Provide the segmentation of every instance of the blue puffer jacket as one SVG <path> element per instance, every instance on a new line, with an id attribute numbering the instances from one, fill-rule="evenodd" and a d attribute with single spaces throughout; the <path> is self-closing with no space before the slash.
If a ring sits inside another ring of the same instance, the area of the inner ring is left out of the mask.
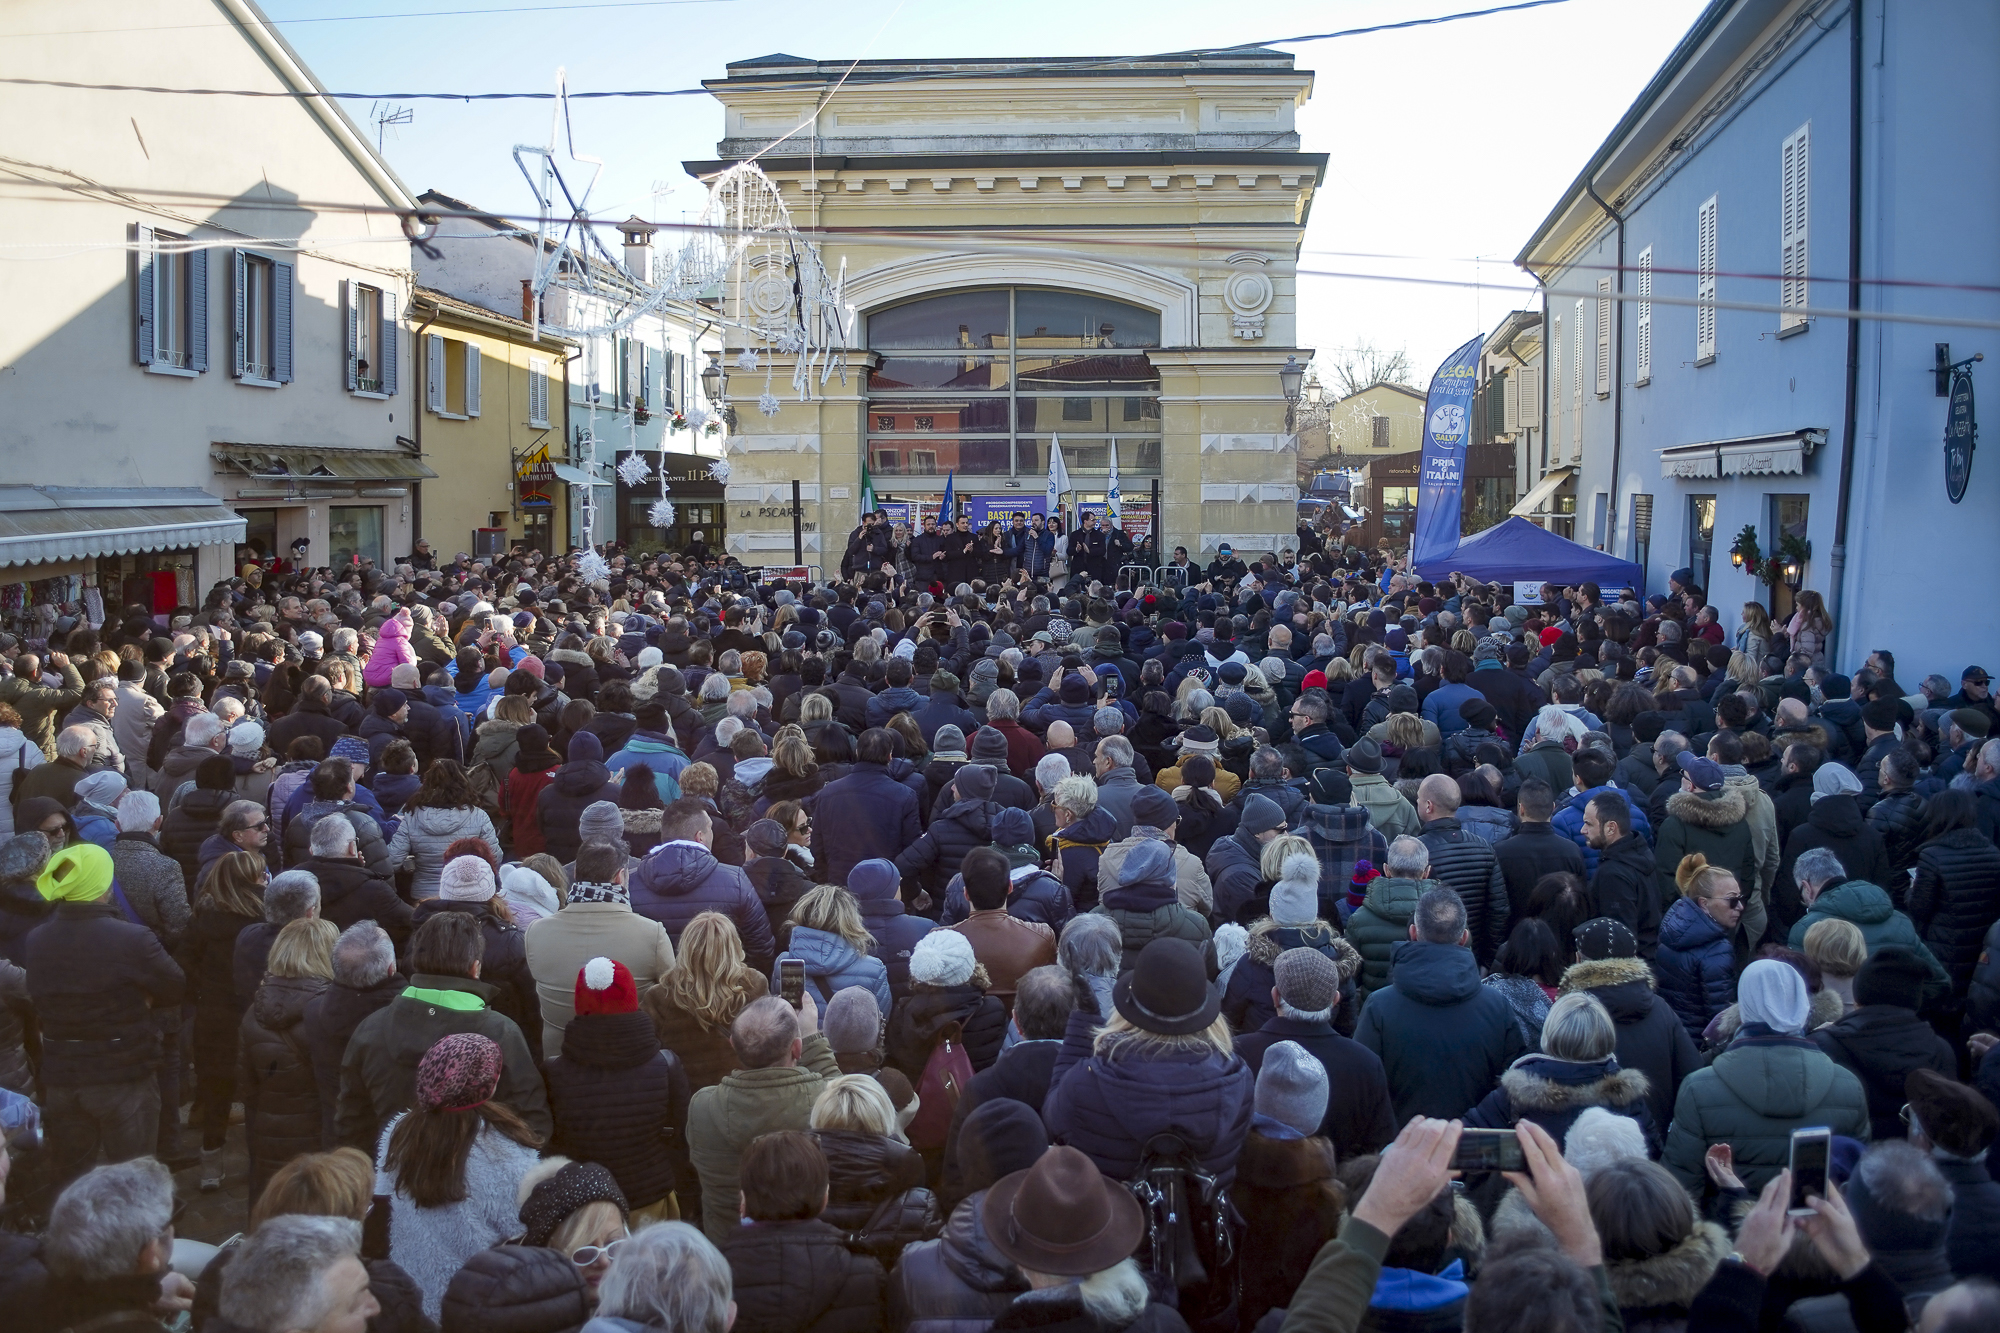
<path id="1" fill-rule="evenodd" d="M 1128 1181 L 1136 1174 L 1148 1141 L 1169 1130 L 1183 1137 L 1205 1168 L 1226 1185 L 1233 1179 L 1237 1157 L 1248 1131 L 1253 1108 L 1254 1076 L 1241 1057 L 1211 1052 L 1152 1059 L 1102 1059 L 1091 1053 L 1098 1022 L 1081 1010 L 1072 1012 L 1063 1048 L 1053 1069 L 1043 1115 L 1053 1140 L 1081 1150 L 1113 1181 Z"/>
<path id="2" fill-rule="evenodd" d="M 716 911 L 730 918 L 738 931 L 749 967 L 762 971 L 771 968 L 776 948 L 766 910 L 742 868 L 721 864 L 709 850 L 695 843 L 680 841 L 665 844 L 647 857 L 632 874 L 629 887 L 632 911 L 662 924 L 675 943 L 695 916 L 705 911 Z"/>
<path id="3" fill-rule="evenodd" d="M 1598 866 L 1599 852 L 1589 847 L 1583 833 L 1583 821 L 1587 804 L 1600 794 L 1611 792 L 1625 797 L 1631 810 L 1633 825 L 1649 847 L 1654 844 L 1654 832 L 1646 814 L 1646 798 L 1635 792 L 1606 785 L 1580 792 L 1554 813 L 1551 823 L 1556 831 L 1566 837 L 1582 850 L 1586 868 L 1586 881 L 1594 877 Z"/>
<path id="4" fill-rule="evenodd" d="M 893 859 L 922 835 L 918 795 L 887 767 L 871 763 L 856 763 L 847 775 L 827 784 L 819 793 L 814 822 L 814 854 L 830 883 L 844 883 L 858 863 L 874 858 Z"/>
<path id="5" fill-rule="evenodd" d="M 897 712 L 908 712 L 914 715 L 927 701 L 927 697 L 908 686 L 886 688 L 872 698 L 865 706 L 864 712 L 868 727 L 883 727 Z"/>
<path id="6" fill-rule="evenodd" d="M 879 958 L 861 952 L 845 939 L 827 932 L 796 925 L 792 930 L 790 945 L 778 955 L 780 961 L 796 957 L 804 962 L 806 980 L 813 988 L 822 1020 L 828 1003 L 835 994 L 848 986 L 859 986 L 874 993 L 883 1016 L 891 1013 L 892 999 L 887 969 Z M 772 994 L 780 993 L 779 968 L 774 966 L 772 973 Z"/>
<path id="7" fill-rule="evenodd" d="M 1713 1017 L 1735 1001 L 1735 955 L 1729 934 L 1689 898 L 1678 898 L 1666 912 L 1660 925 L 1658 953 L 1654 963 L 1659 995 L 1667 1001 L 1690 1034 L 1698 1042 Z"/>

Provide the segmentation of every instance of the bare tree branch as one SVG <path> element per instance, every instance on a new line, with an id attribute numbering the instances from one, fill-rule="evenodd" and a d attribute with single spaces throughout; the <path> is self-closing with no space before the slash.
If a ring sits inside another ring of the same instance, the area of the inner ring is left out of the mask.
<path id="1" fill-rule="evenodd" d="M 1327 377 L 1336 398 L 1345 398 L 1377 382 L 1414 385 L 1407 349 L 1400 347 L 1391 351 L 1364 340 L 1357 345 L 1316 359 L 1316 363 Z"/>

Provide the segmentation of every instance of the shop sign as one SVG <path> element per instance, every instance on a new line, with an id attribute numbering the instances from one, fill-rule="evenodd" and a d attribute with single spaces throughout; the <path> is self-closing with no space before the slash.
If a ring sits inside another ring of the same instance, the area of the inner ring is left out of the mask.
<path id="1" fill-rule="evenodd" d="M 521 459 L 517 472 L 517 480 L 524 486 L 543 486 L 553 484 L 557 479 L 547 445 Z M 548 504 L 545 495 L 540 502 Z M 524 494 L 523 504 L 529 503 Z"/>
<path id="2" fill-rule="evenodd" d="M 1947 497 L 1954 504 L 1961 502 L 1968 486 L 1976 437 L 1976 422 L 1972 373 L 1968 363 L 1954 370 L 1951 383 L 1944 443 L 1946 460 Z"/>

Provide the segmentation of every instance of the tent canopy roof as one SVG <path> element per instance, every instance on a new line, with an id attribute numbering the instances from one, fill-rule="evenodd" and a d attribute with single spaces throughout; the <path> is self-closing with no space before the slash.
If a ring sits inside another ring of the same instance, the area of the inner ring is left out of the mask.
<path id="1" fill-rule="evenodd" d="M 1629 586 L 1643 593 L 1644 570 L 1637 564 L 1585 546 L 1551 532 L 1517 515 L 1460 542 L 1453 553 L 1417 566 L 1418 575 L 1436 581 L 1457 571 L 1490 582 L 1546 581 L 1569 584 L 1593 581 L 1608 589 Z"/>

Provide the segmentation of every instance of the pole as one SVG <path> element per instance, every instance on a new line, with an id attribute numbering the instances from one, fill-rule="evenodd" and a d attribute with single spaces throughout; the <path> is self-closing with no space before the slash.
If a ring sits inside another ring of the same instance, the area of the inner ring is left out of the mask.
<path id="1" fill-rule="evenodd" d="M 796 566 L 804 565 L 803 554 L 802 514 L 800 483 L 796 478 L 791 481 L 791 493 L 794 543 L 794 562 Z"/>
<path id="2" fill-rule="evenodd" d="M 1151 501 L 1151 534 L 1153 546 L 1153 562 L 1156 567 L 1167 563 L 1164 553 L 1163 518 L 1161 503 L 1160 478 L 1154 477 L 1150 483 Z"/>

